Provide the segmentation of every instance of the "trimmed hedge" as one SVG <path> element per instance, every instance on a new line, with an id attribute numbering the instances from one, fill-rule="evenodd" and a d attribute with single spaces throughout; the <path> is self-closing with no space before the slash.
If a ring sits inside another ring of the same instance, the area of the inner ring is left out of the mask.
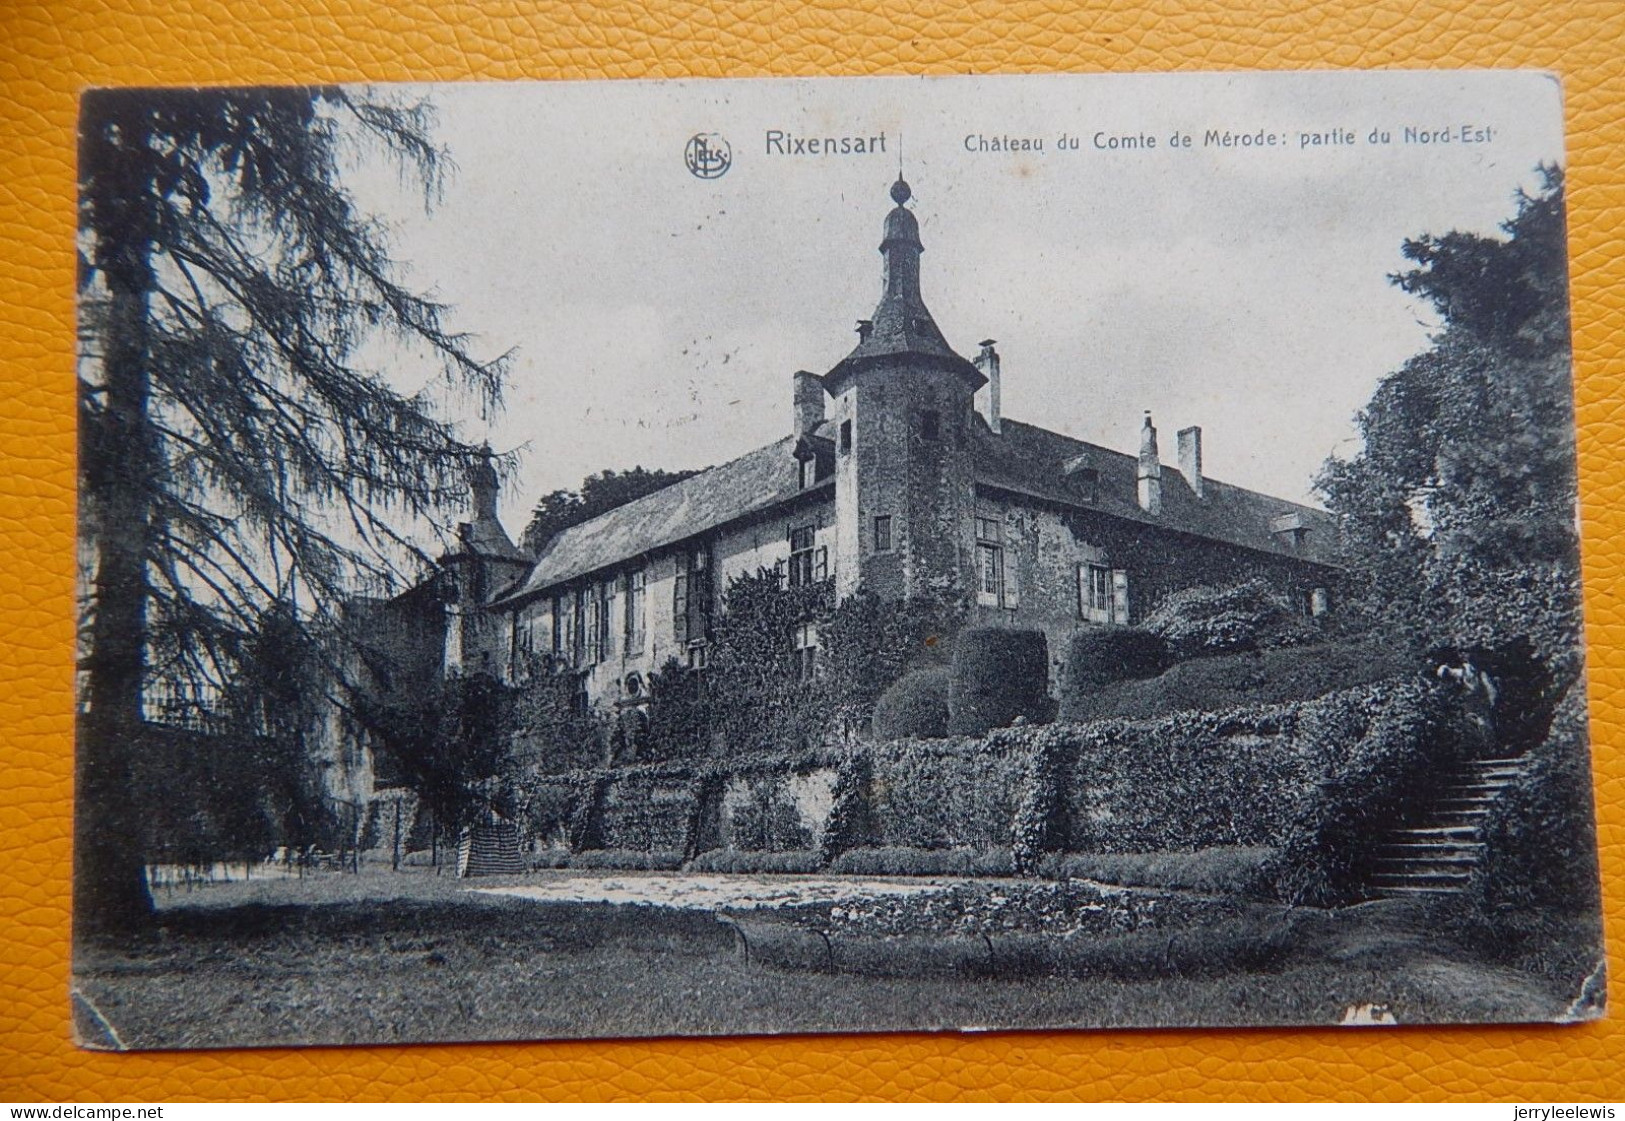
<path id="1" fill-rule="evenodd" d="M 805 874 L 817 871 L 824 863 L 819 852 L 814 850 L 766 851 L 743 851 L 732 849 L 721 849 L 700 854 L 686 865 L 688 871 L 705 873 Z"/>
<path id="2" fill-rule="evenodd" d="M 1084 879 L 1118 885 L 1194 891 L 1235 896 L 1260 895 L 1268 886 L 1268 872 L 1277 863 L 1277 850 L 1259 847 L 1218 846 L 1189 852 L 1137 854 L 1058 853 L 1046 856 L 1040 864 L 1039 875 L 1054 879 Z"/>
<path id="3" fill-rule="evenodd" d="M 1008 745 L 967 738 L 935 741 L 913 740 L 878 746 L 873 750 L 870 813 L 872 843 L 884 847 L 987 849 L 1011 844 L 1011 828 L 1027 772 L 1028 751 L 1020 744 Z"/>
<path id="4" fill-rule="evenodd" d="M 1365 847 L 1407 810 L 1428 771 L 1448 764 L 1463 749 L 1465 718 L 1459 693 L 1417 676 L 1362 685 L 1301 702 L 1171 714 L 1150 720 L 1002 728 L 979 738 L 898 741 L 846 752 L 822 751 L 739 760 L 720 767 L 667 763 L 554 777 L 532 792 L 531 820 L 559 821 L 567 788 L 573 867 L 625 867 L 629 849 L 646 854 L 649 867 L 671 867 L 687 858 L 696 870 L 800 871 L 827 864 L 832 871 L 871 874 L 1079 874 L 1087 867 L 1136 867 L 1152 853 L 1186 873 L 1202 851 L 1270 848 L 1280 852 L 1268 875 L 1287 899 L 1337 903 L 1354 897 L 1364 871 Z M 1120 857 L 1102 864 L 1067 863 L 1066 853 Z"/>
<path id="5" fill-rule="evenodd" d="M 1046 723 L 1053 718 L 1053 706 L 1048 691 L 1049 674 L 1047 641 L 1043 631 L 1008 628 L 984 627 L 963 630 L 956 641 L 949 690 L 949 733 L 956 735 L 980 735 L 994 728 L 1007 726 L 1020 717 L 1031 723 Z"/>
<path id="6" fill-rule="evenodd" d="M 572 869 L 634 871 L 676 871 L 683 865 L 683 853 L 676 851 L 657 851 L 649 852 L 620 849 L 604 849 L 572 854 L 567 865 Z"/>
<path id="7" fill-rule="evenodd" d="M 1277 704 L 1307 700 L 1346 688 L 1400 676 L 1419 668 L 1406 652 L 1390 647 L 1325 644 L 1210 656 L 1179 663 L 1150 680 L 1122 681 L 1089 689 L 1063 689 L 1061 718 L 1069 723 L 1106 719 L 1148 719 L 1188 710 L 1216 711 L 1259 704 Z"/>
<path id="8" fill-rule="evenodd" d="M 1061 679 L 1061 702 L 1063 715 L 1072 701 L 1093 695 L 1099 687 L 1121 681 L 1155 677 L 1166 669 L 1172 660 L 1166 641 L 1159 635 L 1135 628 L 1077 630 L 1070 639 Z"/>
<path id="9" fill-rule="evenodd" d="M 1009 876 L 1017 870 L 1012 851 L 1008 847 L 982 850 L 964 849 L 926 849 L 892 846 L 849 850 L 831 863 L 828 870 L 835 874 L 886 876 L 932 875 Z"/>
<path id="10" fill-rule="evenodd" d="M 938 667 L 915 671 L 905 675 L 892 685 L 875 704 L 873 719 L 874 735 L 881 740 L 916 738 L 945 738 L 948 733 L 949 712 L 950 670 Z"/>
<path id="11" fill-rule="evenodd" d="M 1291 604 L 1264 580 L 1254 579 L 1225 587 L 1201 586 L 1179 590 L 1164 598 L 1139 626 L 1165 639 L 1175 659 L 1182 660 L 1206 654 L 1300 644 L 1314 640 L 1320 633 L 1318 626 L 1295 612 Z"/>

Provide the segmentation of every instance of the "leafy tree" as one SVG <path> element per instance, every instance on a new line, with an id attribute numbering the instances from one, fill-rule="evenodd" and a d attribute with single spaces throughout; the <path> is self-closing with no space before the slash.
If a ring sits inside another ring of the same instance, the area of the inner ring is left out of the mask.
<path id="1" fill-rule="evenodd" d="M 515 719 L 515 691 L 488 674 L 478 673 L 464 677 L 452 677 L 408 698 L 374 706 L 360 699 L 363 721 L 380 738 L 382 747 L 438 823 L 454 830 L 477 822 L 487 809 L 501 808 L 501 782 L 511 758 L 510 748 Z"/>
<path id="2" fill-rule="evenodd" d="M 1390 279 L 1403 290 L 1429 299 L 1444 323 L 1429 348 L 1383 380 L 1358 420 L 1365 447 L 1354 459 L 1329 461 L 1316 483 L 1342 525 L 1350 598 L 1392 632 L 1424 642 L 1499 644 L 1527 634 L 1550 662 L 1572 666 L 1579 636 L 1577 535 L 1574 528 L 1576 488 L 1562 174 L 1557 167 L 1542 167 L 1542 190 L 1518 196 L 1516 214 L 1503 225 L 1504 238 L 1457 232 L 1406 241 L 1402 252 L 1417 266 Z"/>
<path id="3" fill-rule="evenodd" d="M 226 679 L 267 606 L 303 597 L 294 619 L 337 618 L 336 605 L 363 584 L 396 585 L 414 552 L 405 530 L 460 497 L 464 469 L 478 454 L 421 394 L 401 392 L 363 364 L 370 347 L 392 343 L 489 410 L 499 403 L 504 363 L 474 358 L 468 339 L 444 326 L 444 308 L 399 286 L 380 225 L 359 213 L 341 182 L 343 162 L 359 151 L 382 151 L 423 184 L 431 202 L 445 164 L 429 137 L 429 106 L 382 101 L 339 88 L 94 92 L 83 98 L 80 128 L 81 291 L 85 333 L 96 349 L 80 364 L 81 523 L 89 545 L 83 660 L 86 708 L 77 744 L 75 916 L 80 925 L 128 926 L 150 912 L 136 825 L 143 809 L 131 793 L 130 754 L 142 728 L 142 688 L 152 677 Z"/>
<path id="4" fill-rule="evenodd" d="M 536 554 L 560 532 L 649 494 L 693 476 L 697 471 L 666 471 L 638 466 L 623 472 L 607 470 L 588 476 L 578 491 L 556 490 L 543 497 L 537 504 L 521 538 L 523 548 Z"/>

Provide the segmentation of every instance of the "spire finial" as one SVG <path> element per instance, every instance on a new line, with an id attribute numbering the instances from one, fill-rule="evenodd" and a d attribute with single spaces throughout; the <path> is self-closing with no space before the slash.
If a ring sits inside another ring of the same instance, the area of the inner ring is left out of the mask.
<path id="1" fill-rule="evenodd" d="M 898 178 L 890 189 L 890 196 L 897 205 L 901 206 L 909 200 L 912 194 L 911 189 L 900 173 Z"/>

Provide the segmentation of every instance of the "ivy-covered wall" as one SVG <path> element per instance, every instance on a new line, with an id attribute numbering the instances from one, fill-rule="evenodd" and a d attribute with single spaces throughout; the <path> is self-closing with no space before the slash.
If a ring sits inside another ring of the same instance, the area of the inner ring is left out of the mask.
<path id="1" fill-rule="evenodd" d="M 1335 692 L 1307 701 L 1210 712 L 1183 712 L 1151 720 L 1004 728 L 977 739 L 912 740 L 714 764 L 666 763 L 549 777 L 528 792 L 525 815 L 537 847 L 622 850 L 694 857 L 710 851 L 818 853 L 825 863 L 847 850 L 867 848 L 1013 850 L 1017 868 L 1032 869 L 1044 851 L 1115 853 L 1189 851 L 1218 846 L 1268 846 L 1306 860 L 1360 813 L 1357 805 L 1388 806 L 1404 793 L 1388 787 L 1417 783 L 1418 768 L 1448 755 L 1459 702 L 1447 689 L 1418 678 L 1397 678 Z"/>

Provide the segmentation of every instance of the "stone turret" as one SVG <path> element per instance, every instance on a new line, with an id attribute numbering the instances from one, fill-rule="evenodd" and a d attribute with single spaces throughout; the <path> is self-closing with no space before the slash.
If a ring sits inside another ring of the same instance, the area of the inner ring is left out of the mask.
<path id="1" fill-rule="evenodd" d="M 893 206 L 883 222 L 881 297 L 870 319 L 860 321 L 857 346 L 821 380 L 832 403 L 830 418 L 837 441 L 836 465 L 837 593 L 847 595 L 861 583 L 886 596 L 899 597 L 970 586 L 973 551 L 973 396 L 988 378 L 949 345 L 922 298 L 920 266 L 923 249 L 909 185 L 900 177 L 889 189 Z"/>

